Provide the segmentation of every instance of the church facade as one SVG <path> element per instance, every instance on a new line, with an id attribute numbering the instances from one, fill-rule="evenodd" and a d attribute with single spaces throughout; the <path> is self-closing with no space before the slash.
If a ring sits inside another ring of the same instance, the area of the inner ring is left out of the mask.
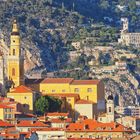
<path id="1" fill-rule="evenodd" d="M 9 83 L 12 88 L 13 88 L 18 86 L 24 84 L 24 57 L 22 55 L 21 50 L 20 39 L 20 35 L 18 27 L 17 22 L 18 21 L 14 20 L 12 28 L 12 31 L 10 37 L 10 46 L 7 51 L 7 54 L 5 54 L 2 49 L 0 52 L 0 65 L 1 63 L 0 72 L 0 91 L 3 95 L 5 88 L 5 86 L 9 86 Z"/>
<path id="2" fill-rule="evenodd" d="M 22 84 L 24 84 L 24 79 L 23 81 L 24 73 L 24 60 L 21 54 L 20 38 L 19 30 L 17 24 L 16 20 L 14 20 L 13 27 L 10 38 L 10 46 L 9 50 L 8 63 L 8 79 L 12 81 L 13 83 L 13 87 L 16 87 Z"/>

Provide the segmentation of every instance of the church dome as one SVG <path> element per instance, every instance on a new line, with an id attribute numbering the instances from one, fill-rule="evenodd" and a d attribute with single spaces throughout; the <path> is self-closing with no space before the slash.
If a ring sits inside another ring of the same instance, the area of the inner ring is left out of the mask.
<path id="1" fill-rule="evenodd" d="M 109 95 L 108 98 L 108 100 L 113 100 L 113 96 L 111 95 Z"/>

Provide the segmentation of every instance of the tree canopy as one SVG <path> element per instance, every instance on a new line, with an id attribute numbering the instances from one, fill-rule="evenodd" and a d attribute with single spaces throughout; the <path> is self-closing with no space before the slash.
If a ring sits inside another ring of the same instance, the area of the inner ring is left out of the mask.
<path id="1" fill-rule="evenodd" d="M 35 111 L 36 109 L 35 113 L 38 115 L 42 115 L 46 112 L 53 112 L 60 111 L 61 106 L 62 102 L 60 99 L 49 96 L 43 96 L 39 98 L 38 98 L 35 103 Z"/>

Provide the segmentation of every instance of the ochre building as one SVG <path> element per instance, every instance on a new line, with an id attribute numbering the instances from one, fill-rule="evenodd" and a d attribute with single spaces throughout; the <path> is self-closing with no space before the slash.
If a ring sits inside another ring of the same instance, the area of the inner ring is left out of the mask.
<path id="1" fill-rule="evenodd" d="M 13 26 L 10 38 L 10 46 L 9 50 L 8 63 L 7 61 L 8 67 L 7 76 L 10 81 L 12 81 L 12 86 L 15 87 L 16 87 L 24 83 L 24 60 L 22 56 L 20 42 L 20 36 L 18 26 L 16 20 L 14 20 Z"/>
<path id="2" fill-rule="evenodd" d="M 40 92 L 42 92 L 44 96 L 45 95 L 54 95 L 58 96 L 63 94 L 64 95 L 71 95 L 78 94 L 81 100 L 82 99 L 91 101 L 96 104 L 97 104 L 97 110 L 103 111 L 105 108 L 105 103 L 104 99 L 105 99 L 104 89 L 104 85 L 102 81 L 100 80 L 75 80 L 72 78 L 47 78 L 41 82 L 40 85 Z M 74 101 L 69 99 L 68 101 L 71 105 L 73 107 L 75 106 L 75 102 Z"/>

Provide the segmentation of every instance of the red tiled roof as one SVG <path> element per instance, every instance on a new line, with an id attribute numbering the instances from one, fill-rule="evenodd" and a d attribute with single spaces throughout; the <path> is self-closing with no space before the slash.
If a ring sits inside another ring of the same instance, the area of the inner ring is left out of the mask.
<path id="1" fill-rule="evenodd" d="M 44 79 L 41 83 L 47 83 L 48 84 L 55 83 L 59 84 L 60 83 L 71 83 L 73 80 L 73 78 L 48 78 Z"/>
<path id="2" fill-rule="evenodd" d="M 13 89 L 14 90 L 9 93 L 28 93 L 32 92 L 30 93 L 34 92 L 29 88 L 23 85 L 21 85 L 17 87 Z"/>
<path id="3" fill-rule="evenodd" d="M 7 122 L 5 122 L 1 120 L 0 121 L 0 127 L 11 127 L 15 126 Z"/>
<path id="4" fill-rule="evenodd" d="M 75 103 L 78 104 L 93 104 L 93 102 L 88 100 L 80 99 L 82 100 L 79 100 Z"/>
<path id="5" fill-rule="evenodd" d="M 52 113 L 48 113 L 45 115 L 50 116 L 68 116 L 68 113 L 64 113 L 54 112 Z"/>
<path id="6" fill-rule="evenodd" d="M 95 85 L 99 84 L 100 80 L 72 80 L 74 81 L 70 84 L 75 85 Z"/>
<path id="7" fill-rule="evenodd" d="M 87 119 L 79 122 L 73 123 L 72 123 L 68 126 L 67 131 L 73 132 L 76 131 L 76 132 L 78 131 L 82 131 L 97 132 L 133 132 L 133 130 L 123 126 L 124 125 L 122 125 L 118 123 L 113 122 L 109 123 L 104 123 L 98 122 L 95 120 L 91 119 Z"/>
<path id="8" fill-rule="evenodd" d="M 21 120 L 23 121 L 19 121 L 17 124 L 17 127 L 47 127 L 48 125 L 43 123 L 39 121 L 33 121 L 25 120 Z"/>
<path id="9" fill-rule="evenodd" d="M 50 122 L 53 123 L 71 123 L 72 121 L 72 119 L 70 118 L 68 118 L 64 120 L 62 120 L 58 118 L 54 119 L 51 119 Z"/>
<path id="10" fill-rule="evenodd" d="M 9 139 L 10 140 L 15 139 L 13 140 L 18 139 L 19 139 L 19 134 L 6 133 L 4 134 L 0 134 L 0 136 L 5 137 L 3 138 L 7 138 L 4 140 L 8 140 Z"/>
<path id="11" fill-rule="evenodd" d="M 0 104 L 0 108 L 6 109 L 7 108 L 13 109 L 14 107 L 3 104 Z"/>
<path id="12" fill-rule="evenodd" d="M 0 131 L 0 136 L 4 137 L 5 140 L 9 140 L 7 139 L 11 140 L 14 139 L 12 140 L 19 139 L 19 133 L 16 129 L 15 127 L 8 127 L 10 128 L 5 128 L 1 130 Z"/>

